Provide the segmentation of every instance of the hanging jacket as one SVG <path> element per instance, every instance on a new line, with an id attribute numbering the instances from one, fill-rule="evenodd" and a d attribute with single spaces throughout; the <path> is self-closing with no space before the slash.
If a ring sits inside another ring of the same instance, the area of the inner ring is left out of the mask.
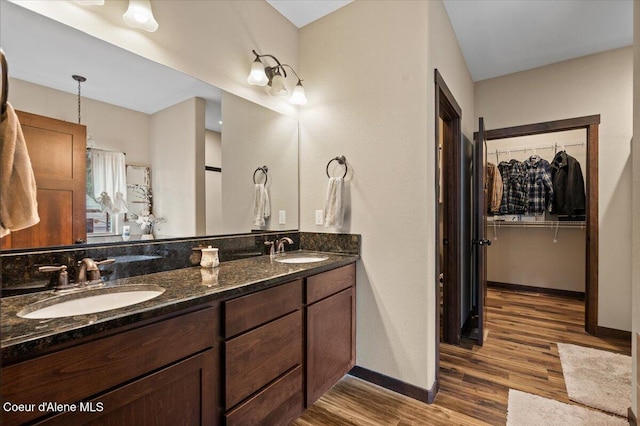
<path id="1" fill-rule="evenodd" d="M 554 197 L 554 193 L 551 176 L 551 170 L 549 162 L 536 155 L 532 155 L 531 157 L 523 162 L 527 174 L 526 181 L 526 190 L 528 202 L 527 205 L 527 212 L 530 214 L 540 214 L 546 211 L 551 211 Z"/>
<path id="2" fill-rule="evenodd" d="M 492 163 L 487 163 L 487 186 L 488 192 L 485 197 L 486 211 L 491 214 L 498 214 L 501 203 L 503 191 L 503 182 L 498 167 Z"/>
<path id="3" fill-rule="evenodd" d="M 553 159 L 551 166 L 551 177 L 555 193 L 554 200 L 552 207 L 552 213 L 560 215 L 568 215 L 573 216 L 585 214 L 585 205 L 586 201 L 584 181 L 580 163 L 564 151 L 559 151 Z"/>
<path id="4" fill-rule="evenodd" d="M 498 166 L 503 182 L 503 190 L 502 201 L 499 210 L 499 214 L 521 214 L 525 212 L 527 207 L 526 180 L 526 171 L 524 164 L 514 159 L 507 162 L 501 162 Z"/>

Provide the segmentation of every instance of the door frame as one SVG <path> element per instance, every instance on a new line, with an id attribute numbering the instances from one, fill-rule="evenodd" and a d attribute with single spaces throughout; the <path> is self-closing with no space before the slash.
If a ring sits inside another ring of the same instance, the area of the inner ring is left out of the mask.
<path id="1" fill-rule="evenodd" d="M 440 331 L 440 325 L 439 276 L 442 271 L 445 278 L 443 301 L 443 333 L 445 342 L 451 344 L 460 344 L 461 334 L 460 306 L 461 302 L 461 272 L 459 267 L 461 258 L 460 237 L 461 233 L 460 224 L 458 218 L 460 206 L 461 176 L 461 153 L 463 140 L 461 127 L 462 111 L 437 68 L 434 72 L 435 92 L 435 188 L 436 234 L 435 302 L 436 306 L 437 353 L 439 353 Z M 443 167 L 446 171 L 443 175 L 443 183 L 442 187 L 446 196 L 443 200 L 443 233 L 449 244 L 443 245 L 444 269 L 440 272 L 439 245 L 441 236 L 439 226 L 440 215 L 438 206 L 440 185 L 439 158 L 439 146 L 440 134 L 439 121 L 440 117 L 444 121 L 443 134 Z M 439 370 L 439 357 L 436 372 Z"/>
<path id="2" fill-rule="evenodd" d="M 586 129 L 587 166 L 586 189 L 586 240 L 585 285 L 585 329 L 589 334 L 597 335 L 599 330 L 598 323 L 598 235 L 599 231 L 598 222 L 598 126 L 600 122 L 600 114 L 529 124 L 490 130 L 485 131 L 486 141 L 501 139 L 582 129 Z M 477 132 L 474 132 L 474 139 L 477 139 Z"/>

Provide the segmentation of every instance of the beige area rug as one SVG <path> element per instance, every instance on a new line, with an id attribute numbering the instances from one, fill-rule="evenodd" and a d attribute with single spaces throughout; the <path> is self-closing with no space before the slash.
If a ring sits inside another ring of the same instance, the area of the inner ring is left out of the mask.
<path id="1" fill-rule="evenodd" d="M 572 401 L 622 416 L 626 418 L 628 409 L 631 405 L 631 374 L 632 364 L 631 357 L 606 351 L 574 345 L 557 343 L 568 395 Z"/>
<path id="2" fill-rule="evenodd" d="M 628 421 L 624 419 L 601 412 L 580 406 L 567 404 L 554 400 L 515 390 L 510 388 L 508 398 L 507 426 L 619 426 L 628 426 Z"/>

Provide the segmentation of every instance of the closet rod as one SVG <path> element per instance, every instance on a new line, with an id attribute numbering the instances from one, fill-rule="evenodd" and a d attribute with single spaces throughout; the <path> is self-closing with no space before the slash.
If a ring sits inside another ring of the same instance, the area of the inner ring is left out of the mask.
<path id="1" fill-rule="evenodd" d="M 587 144 L 583 141 L 579 142 L 559 143 L 538 146 L 532 147 L 518 147 L 510 149 L 506 149 L 496 150 L 491 153 L 503 154 L 507 154 L 515 152 L 524 152 L 545 149 L 554 149 L 572 146 L 583 146 Z"/>

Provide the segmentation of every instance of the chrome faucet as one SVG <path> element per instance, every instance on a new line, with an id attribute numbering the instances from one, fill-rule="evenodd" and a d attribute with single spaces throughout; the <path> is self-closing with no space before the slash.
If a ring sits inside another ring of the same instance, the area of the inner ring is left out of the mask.
<path id="1" fill-rule="evenodd" d="M 278 254 L 282 253 L 283 255 L 285 252 L 285 243 L 292 244 L 293 244 L 293 240 L 287 236 L 275 241 L 276 249 L 276 253 Z"/>
<path id="2" fill-rule="evenodd" d="M 99 265 L 110 264 L 115 262 L 115 259 L 108 259 L 101 261 L 97 262 L 90 258 L 85 258 L 78 262 L 77 277 L 75 281 L 76 285 L 82 285 L 88 282 L 99 281 L 101 278 L 100 274 Z"/>

